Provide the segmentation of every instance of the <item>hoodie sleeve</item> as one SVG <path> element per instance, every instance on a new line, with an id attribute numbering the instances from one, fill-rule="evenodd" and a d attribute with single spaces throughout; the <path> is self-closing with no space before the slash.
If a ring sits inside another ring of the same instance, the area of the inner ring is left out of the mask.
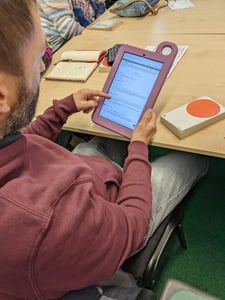
<path id="1" fill-rule="evenodd" d="M 54 141 L 57 137 L 61 130 L 63 126 L 66 122 L 69 116 L 77 111 L 73 98 L 73 97 L 72 93 L 71 95 L 61 100 L 53 100 L 53 105 L 46 110 L 43 114 L 43 115 L 38 116 L 35 121 L 34 121 L 29 125 L 26 128 L 22 129 L 22 133 L 25 134 L 36 134 L 47 138 Z"/>

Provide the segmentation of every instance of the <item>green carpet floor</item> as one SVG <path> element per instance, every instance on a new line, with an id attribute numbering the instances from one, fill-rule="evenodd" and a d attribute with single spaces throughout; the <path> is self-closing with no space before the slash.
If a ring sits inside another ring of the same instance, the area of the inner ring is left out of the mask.
<path id="1" fill-rule="evenodd" d="M 184 215 L 183 226 L 188 248 L 183 251 L 175 234 L 170 241 L 163 255 L 159 265 L 158 279 L 154 289 L 159 298 L 168 278 L 174 278 L 190 284 L 221 299 L 225 299 L 225 159 L 214 158 L 210 158 L 210 167 L 207 176 L 202 179 L 194 189 L 182 205 L 184 210 Z"/>

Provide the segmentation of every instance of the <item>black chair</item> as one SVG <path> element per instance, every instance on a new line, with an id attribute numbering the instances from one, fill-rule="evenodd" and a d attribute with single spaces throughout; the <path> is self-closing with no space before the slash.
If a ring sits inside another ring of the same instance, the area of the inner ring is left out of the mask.
<path id="1" fill-rule="evenodd" d="M 164 219 L 164 220 L 156 230 L 146 245 L 141 251 L 130 257 L 126 260 L 122 267 L 123 270 L 132 274 L 136 278 L 138 285 L 152 290 L 156 281 L 157 269 L 160 259 L 170 238 L 174 231 L 176 231 L 178 235 L 181 246 L 186 250 L 187 247 L 183 230 L 181 222 L 183 218 L 183 212 L 181 208 L 177 207 L 171 214 Z"/>
<path id="2" fill-rule="evenodd" d="M 138 288 L 134 288 L 132 292 L 132 299 L 149 300 L 156 300 L 156 296 L 152 290 L 156 279 L 156 273 L 158 264 L 162 254 L 173 232 L 177 231 L 181 246 L 185 249 L 187 248 L 181 222 L 183 218 L 183 213 L 182 209 L 177 207 L 170 215 L 165 218 L 156 230 L 144 248 L 140 251 L 126 260 L 122 267 L 123 270 L 132 274 L 136 278 L 138 286 L 142 288 L 139 294 Z M 89 300 L 99 299 L 99 295 L 95 286 L 78 291 L 73 291 L 65 295 L 57 300 L 69 300 L 82 299 Z M 130 297 L 124 298 L 124 293 L 130 293 L 129 288 L 115 287 L 113 292 L 113 287 L 106 287 L 105 296 L 110 288 L 110 294 L 113 293 L 113 299 L 123 300 L 124 299 L 131 299 Z M 135 296 L 136 292 L 138 295 Z"/>

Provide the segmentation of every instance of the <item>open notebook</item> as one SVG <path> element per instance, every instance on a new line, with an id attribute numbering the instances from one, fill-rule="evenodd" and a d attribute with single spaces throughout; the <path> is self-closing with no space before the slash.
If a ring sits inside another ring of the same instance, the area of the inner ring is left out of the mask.
<path id="1" fill-rule="evenodd" d="M 81 81 L 85 82 L 97 67 L 100 61 L 105 57 L 106 51 L 99 50 L 99 51 L 92 50 L 88 51 L 88 50 L 83 51 L 79 50 L 75 50 L 73 51 L 66 51 L 62 53 L 60 60 L 49 73 L 46 74 L 45 78 L 51 80 L 60 80 L 77 81 Z"/>

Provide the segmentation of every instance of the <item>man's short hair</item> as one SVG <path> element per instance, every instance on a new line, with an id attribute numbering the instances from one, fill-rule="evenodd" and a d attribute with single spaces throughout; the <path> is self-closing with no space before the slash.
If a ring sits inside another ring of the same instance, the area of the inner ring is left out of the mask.
<path id="1" fill-rule="evenodd" d="M 0 0 L 0 66 L 0 72 L 3 71 L 16 76 L 23 76 L 23 55 L 26 55 L 26 46 L 28 45 L 35 30 L 34 25 L 32 10 L 36 5 L 36 0 Z"/>

